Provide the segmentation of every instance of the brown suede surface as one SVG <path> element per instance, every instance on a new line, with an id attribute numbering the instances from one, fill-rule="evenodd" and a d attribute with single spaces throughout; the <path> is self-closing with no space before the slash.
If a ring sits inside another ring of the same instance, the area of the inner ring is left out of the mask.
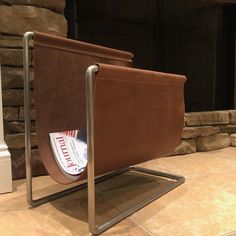
<path id="1" fill-rule="evenodd" d="M 85 72 L 89 65 L 99 63 L 99 71 L 96 75 L 94 92 L 95 102 L 94 114 L 95 150 L 95 167 L 96 175 L 159 157 L 172 151 L 179 142 L 183 128 L 184 106 L 183 89 L 186 78 L 183 76 L 128 68 L 132 62 L 132 54 L 130 53 L 89 44 L 41 33 L 35 31 L 34 44 L 34 79 L 36 114 L 36 127 L 38 136 L 40 156 L 49 174 L 59 183 L 67 184 L 85 178 L 86 172 L 80 176 L 65 176 L 58 167 L 52 153 L 48 133 L 53 132 L 86 128 L 86 103 Z"/>

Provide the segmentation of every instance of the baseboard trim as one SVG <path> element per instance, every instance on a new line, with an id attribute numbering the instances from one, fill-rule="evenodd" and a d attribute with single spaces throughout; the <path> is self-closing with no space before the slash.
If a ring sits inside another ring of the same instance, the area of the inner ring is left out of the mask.
<path id="1" fill-rule="evenodd" d="M 12 192 L 12 176 L 11 161 L 11 157 L 9 151 L 4 148 L 2 151 L 0 148 L 0 194 L 5 193 Z"/>

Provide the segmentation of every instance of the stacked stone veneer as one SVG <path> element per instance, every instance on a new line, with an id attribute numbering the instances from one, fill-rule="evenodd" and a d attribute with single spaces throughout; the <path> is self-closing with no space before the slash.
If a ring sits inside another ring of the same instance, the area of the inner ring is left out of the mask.
<path id="1" fill-rule="evenodd" d="M 173 154 L 185 154 L 192 153 L 200 151 L 208 151 L 225 148 L 231 146 L 236 146 L 236 110 L 230 110 L 226 111 L 219 111 L 203 112 L 185 113 L 185 126 L 183 130 L 181 143 L 175 150 Z"/>
<path id="2" fill-rule="evenodd" d="M 67 23 L 64 16 L 65 0 L 0 0 L 0 62 L 2 65 L 3 108 L 4 118 L 5 139 L 12 157 L 12 167 L 13 179 L 25 177 L 24 156 L 24 112 L 23 101 L 24 97 L 23 86 L 23 61 L 22 38 L 23 34 L 28 31 L 39 31 L 67 37 Z M 31 114 L 32 122 L 32 139 L 34 166 L 34 174 L 41 174 L 45 172 L 38 158 L 37 144 L 37 140 L 35 132 L 35 119 L 34 100 L 32 95 L 32 110 Z M 31 82 L 33 79 L 32 72 L 33 68 L 31 71 Z M 31 46 L 31 53 L 33 49 L 33 43 Z M 32 91 L 33 96 L 33 89 L 31 85 Z"/>

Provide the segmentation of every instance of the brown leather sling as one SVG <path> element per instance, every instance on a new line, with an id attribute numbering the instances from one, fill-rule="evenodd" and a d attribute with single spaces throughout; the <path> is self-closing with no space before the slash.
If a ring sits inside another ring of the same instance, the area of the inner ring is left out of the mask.
<path id="1" fill-rule="evenodd" d="M 99 71 L 96 75 L 95 80 L 94 99 L 95 103 L 94 112 L 94 136 L 95 171 L 98 175 L 142 162 L 165 155 L 171 152 L 179 142 L 183 128 L 184 106 L 183 89 L 186 78 L 184 76 L 129 68 L 132 61 L 132 54 L 127 52 L 112 49 L 40 33 L 35 31 L 34 44 L 34 80 L 36 115 L 36 126 L 40 156 L 49 174 L 59 183 L 66 184 L 86 178 L 86 170 L 82 175 L 69 177 L 62 173 L 55 160 L 50 146 L 49 133 L 77 129 L 82 129 L 86 127 L 86 103 L 85 72 L 88 66 L 99 62 Z"/>

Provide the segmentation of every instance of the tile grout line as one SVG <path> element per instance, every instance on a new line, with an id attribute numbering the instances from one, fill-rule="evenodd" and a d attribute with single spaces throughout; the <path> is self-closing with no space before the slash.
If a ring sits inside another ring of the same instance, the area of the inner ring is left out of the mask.
<path id="1" fill-rule="evenodd" d="M 147 233 L 151 236 L 155 236 L 154 235 L 150 230 L 145 227 L 136 219 L 135 220 L 135 216 L 134 218 L 132 214 L 129 218 L 140 227 Z"/>

